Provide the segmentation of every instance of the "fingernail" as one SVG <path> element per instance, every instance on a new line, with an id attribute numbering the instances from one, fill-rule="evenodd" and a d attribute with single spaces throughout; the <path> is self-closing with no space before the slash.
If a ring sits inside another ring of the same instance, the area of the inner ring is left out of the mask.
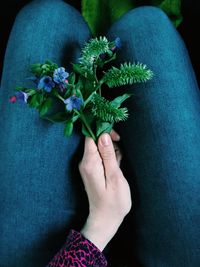
<path id="1" fill-rule="evenodd" d="M 110 136 L 107 134 L 103 134 L 101 138 L 101 142 L 103 146 L 109 146 L 110 144 Z"/>

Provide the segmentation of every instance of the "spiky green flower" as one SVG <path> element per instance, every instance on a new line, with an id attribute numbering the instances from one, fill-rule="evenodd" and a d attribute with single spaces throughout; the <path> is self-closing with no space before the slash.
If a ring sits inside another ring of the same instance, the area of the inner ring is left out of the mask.
<path id="1" fill-rule="evenodd" d="M 105 36 L 103 37 L 100 36 L 99 38 L 94 38 L 92 39 L 88 42 L 85 45 L 82 49 L 82 55 L 80 59 L 80 63 L 83 65 L 90 66 L 94 63 L 94 60 L 100 56 L 100 55 L 109 51 L 109 45 L 110 43 Z"/>
<path id="2" fill-rule="evenodd" d="M 136 83 L 145 82 L 153 77 L 153 72 L 149 69 L 148 69 L 146 65 L 141 63 L 133 63 L 135 64 L 127 63 L 123 63 L 125 64 L 121 64 L 119 69 L 115 67 L 113 67 L 107 71 L 104 75 L 103 79 L 105 82 L 110 88 L 123 85 Z"/>
<path id="3" fill-rule="evenodd" d="M 115 107 L 117 106 L 110 102 L 106 99 L 98 94 L 94 94 L 92 100 L 93 105 L 92 106 L 92 114 L 98 118 L 104 121 L 109 122 L 117 122 L 126 120 L 128 117 L 128 109 L 125 107 L 121 108 Z"/>

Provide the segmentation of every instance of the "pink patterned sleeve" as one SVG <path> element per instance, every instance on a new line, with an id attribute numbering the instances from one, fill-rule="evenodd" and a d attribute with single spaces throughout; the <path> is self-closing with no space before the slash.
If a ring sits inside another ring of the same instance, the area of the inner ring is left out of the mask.
<path id="1" fill-rule="evenodd" d="M 104 255 L 103 254 L 92 242 L 87 239 L 80 233 L 72 229 L 70 231 L 65 244 L 61 249 L 54 257 L 52 260 L 46 267 L 105 267 L 107 266 L 107 262 Z"/>

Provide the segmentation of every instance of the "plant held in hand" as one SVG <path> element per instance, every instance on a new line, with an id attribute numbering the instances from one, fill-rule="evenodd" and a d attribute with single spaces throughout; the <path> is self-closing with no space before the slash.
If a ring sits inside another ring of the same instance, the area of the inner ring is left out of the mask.
<path id="1" fill-rule="evenodd" d="M 110 132 L 115 122 L 123 121 L 128 118 L 128 109 L 120 105 L 133 94 L 126 93 L 110 101 L 102 96 L 103 87 L 111 88 L 136 83 L 145 82 L 149 80 L 153 77 L 153 72 L 145 65 L 141 63 L 122 63 L 119 68 L 113 66 L 109 69 L 105 71 L 105 65 L 116 59 L 117 52 L 121 47 L 121 40 L 118 38 L 111 42 L 105 37 L 101 37 L 92 39 L 83 46 L 81 53 L 81 57 L 78 63 L 72 63 L 72 70 L 69 74 L 64 67 L 60 67 L 56 64 L 48 60 L 44 63 L 39 63 L 31 65 L 30 70 L 34 76 L 33 81 L 36 85 L 34 89 L 21 87 L 16 88 L 16 94 L 10 97 L 10 102 L 14 103 L 18 101 L 27 103 L 31 107 L 36 109 L 39 113 L 40 117 L 54 123 L 60 122 L 65 124 L 64 130 L 65 136 L 70 136 L 73 131 L 73 126 L 76 121 L 80 121 L 82 125 L 82 131 L 83 135 L 92 137 L 96 141 L 99 136 L 104 132 Z M 51 112 L 55 103 L 59 104 L 59 112 Z"/>

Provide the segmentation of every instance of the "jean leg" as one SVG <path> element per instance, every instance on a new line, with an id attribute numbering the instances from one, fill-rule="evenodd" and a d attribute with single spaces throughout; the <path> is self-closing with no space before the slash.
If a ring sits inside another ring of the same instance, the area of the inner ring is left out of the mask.
<path id="1" fill-rule="evenodd" d="M 74 156 L 83 140 L 76 130 L 71 137 L 65 138 L 63 132 L 63 125 L 49 123 L 40 119 L 36 111 L 17 103 L 13 105 L 8 100 L 13 93 L 15 86 L 34 86 L 26 78 L 31 76 L 28 70 L 30 64 L 44 61 L 49 59 L 62 66 L 66 66 L 69 72 L 69 63 L 77 60 L 80 55 L 80 48 L 91 36 L 88 27 L 77 10 L 60 0 L 39 0 L 33 1 L 22 9 L 16 19 L 9 40 L 6 53 L 0 91 L 0 201 L 0 266 L 5 267 L 45 266 L 65 241 L 70 222 L 76 217 L 79 206 L 78 202 L 86 201 L 77 197 L 78 190 L 83 190 L 77 166 L 77 160 Z M 74 169 L 70 166 L 75 165 Z"/>
<path id="2" fill-rule="evenodd" d="M 153 70 L 155 77 L 147 83 L 124 87 L 112 91 L 112 97 L 127 92 L 135 93 L 125 104 L 129 110 L 130 116 L 127 121 L 116 125 L 116 129 L 121 134 L 124 153 L 124 161 L 123 168 L 129 175 L 130 182 L 133 186 L 132 190 L 136 192 L 133 196 L 134 204 L 132 215 L 136 237 L 136 256 L 143 267 L 198 267 L 200 263 L 200 196 L 199 192 L 200 188 L 200 95 L 194 72 L 184 42 L 167 17 L 161 10 L 154 7 L 141 7 L 130 11 L 115 23 L 108 32 L 108 36 L 111 40 L 118 36 L 122 39 L 122 48 L 118 54 L 119 62 L 128 61 L 138 61 L 144 63 Z"/>

